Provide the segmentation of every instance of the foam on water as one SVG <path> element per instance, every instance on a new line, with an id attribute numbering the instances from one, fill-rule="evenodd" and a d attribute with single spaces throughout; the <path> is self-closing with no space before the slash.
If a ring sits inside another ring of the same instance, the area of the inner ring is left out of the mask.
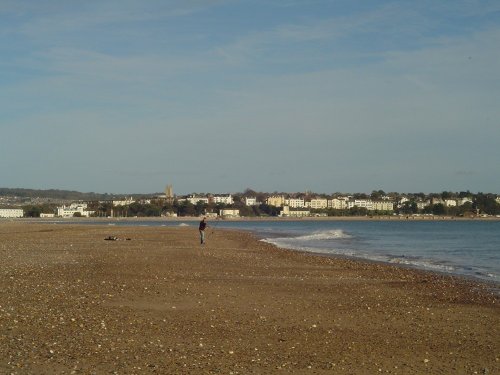
<path id="1" fill-rule="evenodd" d="M 347 234 L 347 233 L 340 229 L 332 229 L 334 230 L 318 231 L 317 231 L 311 234 L 306 235 L 302 235 L 294 238 L 296 240 L 305 241 L 324 240 L 338 239 L 347 238 L 351 238 L 351 235 Z"/>
<path id="2" fill-rule="evenodd" d="M 438 272 L 445 272 L 452 273 L 456 271 L 456 267 L 451 266 L 449 265 L 439 264 L 430 260 L 418 259 L 408 259 L 393 258 L 386 260 L 390 263 L 406 265 L 418 268 L 440 271 Z"/>

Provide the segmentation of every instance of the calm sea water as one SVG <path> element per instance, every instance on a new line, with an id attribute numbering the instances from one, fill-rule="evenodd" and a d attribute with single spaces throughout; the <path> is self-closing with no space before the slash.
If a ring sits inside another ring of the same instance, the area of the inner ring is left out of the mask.
<path id="1" fill-rule="evenodd" d="M 500 221 L 285 221 L 221 221 L 209 221 L 209 229 L 230 228 L 248 230 L 254 233 L 262 240 L 284 248 L 330 255 L 339 255 L 404 265 L 416 268 L 474 277 L 500 284 Z M 156 226 L 187 225 L 197 227 L 197 222 L 180 222 L 158 221 L 130 222 L 116 222 L 116 225 L 137 225 Z"/>

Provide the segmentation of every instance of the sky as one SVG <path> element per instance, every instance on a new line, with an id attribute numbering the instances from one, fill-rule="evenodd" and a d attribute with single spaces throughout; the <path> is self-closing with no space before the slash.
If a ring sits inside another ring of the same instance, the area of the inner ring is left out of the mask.
<path id="1" fill-rule="evenodd" d="M 100 0 L 78 1 L 52 0 L 0 0 L 0 188 L 60 189 L 105 193 L 161 193 L 171 183 L 177 195 L 197 192 L 232 193 L 250 189 L 269 192 L 369 192 L 380 189 L 389 192 L 422 192 L 463 191 L 500 193 L 500 2 L 496 0 L 390 0 Z"/>

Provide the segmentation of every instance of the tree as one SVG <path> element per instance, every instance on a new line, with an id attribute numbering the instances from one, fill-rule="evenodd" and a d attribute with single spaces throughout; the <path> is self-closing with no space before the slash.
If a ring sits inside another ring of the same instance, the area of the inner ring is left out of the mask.
<path id="1" fill-rule="evenodd" d="M 258 193 L 253 190 L 249 188 L 245 189 L 245 190 L 243 194 L 244 197 L 252 197 L 256 195 Z"/>
<path id="2" fill-rule="evenodd" d="M 196 216 L 200 216 L 206 213 L 206 211 L 208 204 L 205 203 L 199 200 L 195 206 L 195 212 Z"/>
<path id="3" fill-rule="evenodd" d="M 473 207 L 471 202 L 466 202 L 466 203 L 458 207 L 457 208 L 457 215 L 462 216 L 472 216 L 474 212 Z"/>
<path id="4" fill-rule="evenodd" d="M 23 209 L 24 213 L 24 217 L 40 217 L 40 214 L 42 211 L 40 206 L 30 205 L 28 206 L 24 206 Z"/>
<path id="5" fill-rule="evenodd" d="M 178 208 L 178 215 L 181 216 L 195 216 L 196 212 L 195 206 L 191 203 L 187 201 L 181 202 Z"/>
<path id="6" fill-rule="evenodd" d="M 451 192 L 444 191 L 441 193 L 441 197 L 443 200 L 447 199 L 451 199 L 453 197 L 453 193 Z"/>
<path id="7" fill-rule="evenodd" d="M 164 206 L 153 204 L 142 204 L 138 202 L 135 202 L 125 208 L 122 208 L 119 215 L 126 216 L 148 217 L 153 216 L 160 216 Z"/>
<path id="8" fill-rule="evenodd" d="M 113 205 L 112 202 L 108 201 L 109 202 L 100 202 L 102 203 L 97 202 L 97 203 L 98 204 L 93 206 L 95 211 L 95 216 L 111 216 L 111 210 L 113 209 Z"/>
<path id="9" fill-rule="evenodd" d="M 378 200 L 382 199 L 382 197 L 386 195 L 384 191 L 382 190 L 375 191 L 374 189 L 371 194 L 371 199 L 374 200 Z"/>
<path id="10" fill-rule="evenodd" d="M 237 207 L 239 209 L 240 215 L 240 216 L 247 217 L 251 217 L 255 216 L 255 212 L 254 212 L 253 208 L 245 205 L 241 205 Z"/>
<path id="11" fill-rule="evenodd" d="M 234 194 L 233 197 L 233 204 L 237 204 L 239 203 L 244 204 L 245 200 L 243 196 L 243 195 L 238 194 Z"/>
<path id="12" fill-rule="evenodd" d="M 349 214 L 352 216 L 367 216 L 368 212 L 367 208 L 355 206 L 349 209 Z"/>
<path id="13" fill-rule="evenodd" d="M 484 213 L 490 215 L 495 215 L 500 214 L 500 205 L 496 201 L 492 194 L 488 194 L 478 193 L 473 204 L 473 208 L 481 213 Z"/>
<path id="14" fill-rule="evenodd" d="M 437 203 L 439 204 L 434 204 L 432 207 L 432 213 L 435 215 L 444 215 L 446 211 L 445 206 L 441 203 Z"/>
<path id="15" fill-rule="evenodd" d="M 408 201 L 406 203 L 405 201 L 400 209 L 400 212 L 404 214 L 413 214 L 417 213 L 418 210 L 416 202 L 412 202 Z"/>
<path id="16" fill-rule="evenodd" d="M 421 192 L 420 193 L 416 193 L 413 195 L 417 198 L 420 198 L 418 199 L 424 200 L 426 197 L 425 193 Z"/>
<path id="17" fill-rule="evenodd" d="M 265 215 L 272 216 L 278 216 L 280 212 L 281 209 L 278 207 L 268 205 L 263 203 L 259 207 L 260 212 L 264 213 Z"/>
<path id="18" fill-rule="evenodd" d="M 468 189 L 465 193 L 464 191 L 459 192 L 459 193 L 458 197 L 461 198 L 467 198 L 472 196 L 472 194 Z"/>
<path id="19" fill-rule="evenodd" d="M 364 193 L 356 193 L 353 195 L 354 199 L 367 199 L 368 197 L 368 195 Z"/>

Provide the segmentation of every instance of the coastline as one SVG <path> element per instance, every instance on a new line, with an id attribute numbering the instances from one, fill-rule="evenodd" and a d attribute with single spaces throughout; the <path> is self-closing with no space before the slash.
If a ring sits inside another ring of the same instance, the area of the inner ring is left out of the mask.
<path id="1" fill-rule="evenodd" d="M 500 217 L 495 216 L 485 217 L 466 217 L 444 216 L 426 216 L 422 215 L 418 216 L 403 215 L 385 216 L 340 216 L 318 217 L 302 217 L 298 218 L 288 217 L 237 217 L 215 218 L 208 218 L 212 221 L 220 220 L 225 221 L 244 222 L 246 221 L 251 222 L 282 221 L 286 222 L 307 221 L 424 221 L 428 222 L 453 221 L 500 221 Z M 26 222 L 45 223 L 54 221 L 67 222 L 90 222 L 94 221 L 101 222 L 114 222 L 127 221 L 131 222 L 144 221 L 163 221 L 167 222 L 198 221 L 204 216 L 194 216 L 174 217 L 157 216 L 153 217 L 98 217 L 62 218 L 58 217 L 50 218 L 0 218 L 0 222 Z"/>
<path id="2" fill-rule="evenodd" d="M 359 260 L 326 257 L 282 249 L 260 242 L 248 232 L 221 230 L 208 236 L 208 245 L 202 249 L 197 243 L 197 231 L 192 228 L 55 225 L 20 222 L 0 222 L 1 249 L 4 253 L 0 316 L 0 369 L 14 373 L 58 372 L 73 370 L 77 373 L 116 371 L 120 373 L 193 373 L 274 373 L 278 370 L 296 374 L 311 370 L 315 373 L 343 373 L 370 374 L 379 371 L 398 374 L 500 372 L 498 332 L 500 325 L 499 298 L 489 291 L 487 284 L 452 276 Z M 117 236 L 119 241 L 103 241 L 107 235 Z"/>
<path id="3" fill-rule="evenodd" d="M 281 218 L 277 217 L 269 218 L 250 218 L 242 217 L 240 218 L 231 218 L 209 219 L 211 225 L 217 227 L 219 223 L 260 223 L 315 223 L 370 222 L 415 223 L 424 222 L 428 223 L 465 222 L 498 222 L 498 218 L 467 218 L 437 217 L 433 220 L 418 218 L 414 220 L 410 219 L 386 217 L 375 218 L 365 217 L 346 217 L 341 221 L 333 217 L 319 218 Z M 372 256 L 360 256 L 355 254 L 349 255 L 344 255 L 340 253 L 336 253 L 331 256 L 398 266 L 405 268 L 415 269 L 474 280 L 488 283 L 496 293 L 500 293 L 500 282 L 494 273 L 482 270 L 471 271 L 470 264 L 459 264 L 452 266 L 457 269 L 444 270 L 430 262 L 423 263 L 401 260 L 396 255 L 385 260 L 381 259 L 384 255 L 376 254 Z M 197 225 L 201 217 L 158 218 L 160 217 L 132 218 L 123 218 L 39 218 L 33 219 L 25 218 L 17 220 L 21 222 L 75 225 L 81 224 L 112 225 L 134 225 L 143 226 L 152 225 L 156 226 Z M 289 251 L 304 251 L 322 256 L 330 256 L 322 251 L 316 252 L 312 249 L 301 249 L 290 246 Z M 230 224 L 223 229 L 248 230 L 258 236 L 254 228 L 231 228 Z M 446 257 L 442 258 L 437 257 L 436 261 L 450 261 Z M 275 243 L 277 246 L 285 249 L 289 246 Z M 220 225 L 220 230 L 225 226 Z M 260 240 L 266 240 L 263 236 Z M 268 241 L 271 245 L 274 241 Z"/>

